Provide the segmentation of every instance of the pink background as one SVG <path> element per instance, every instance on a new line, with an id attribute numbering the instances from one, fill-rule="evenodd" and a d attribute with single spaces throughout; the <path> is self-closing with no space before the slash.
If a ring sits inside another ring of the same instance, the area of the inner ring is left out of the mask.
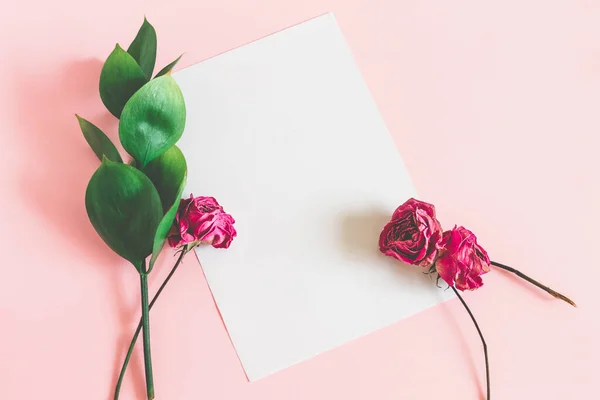
<path id="1" fill-rule="evenodd" d="M 114 136 L 117 121 L 104 110 L 96 90 L 101 63 L 117 41 L 128 46 L 145 13 L 159 32 L 159 67 L 186 51 L 182 66 L 189 65 L 323 13 L 333 10 L 423 199 L 436 204 L 443 224 L 450 228 L 456 221 L 474 230 L 494 259 L 513 265 L 574 298 L 579 305 L 576 310 L 499 271 L 488 274 L 484 289 L 465 295 L 480 322 L 490 348 L 494 399 L 591 399 L 600 369 L 600 311 L 596 283 L 600 192 L 596 149 L 600 144 L 600 3 L 592 0 L 401 1 L 383 0 L 253 0 L 101 1 L 11 1 L 3 5 L 1 23 L 0 158 L 2 258 L 0 281 L 0 397 L 4 399 L 109 399 L 127 344 L 139 314 L 138 281 L 135 270 L 109 251 L 88 222 L 83 201 L 85 186 L 98 163 L 79 132 L 74 112 L 94 120 Z M 255 383 L 247 383 L 196 260 L 189 257 L 151 314 L 157 399 L 299 400 L 338 399 L 481 399 L 484 386 L 483 357 L 476 331 L 456 299 Z M 124 386 L 123 399 L 143 399 L 143 361 L 139 347 Z M 174 259 L 167 252 L 150 283 L 155 291 Z"/>

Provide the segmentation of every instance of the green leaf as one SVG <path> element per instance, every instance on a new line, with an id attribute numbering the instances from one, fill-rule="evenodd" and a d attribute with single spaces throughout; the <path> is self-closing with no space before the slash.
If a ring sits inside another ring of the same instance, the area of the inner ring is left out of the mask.
<path id="1" fill-rule="evenodd" d="M 103 66 L 100 77 L 100 84 L 99 86 L 101 99 L 106 107 L 115 117 L 119 118 L 124 106 L 133 94 L 145 84 L 148 80 L 146 76 L 134 58 L 117 44 L 115 48 L 108 58 Z"/>
<path id="2" fill-rule="evenodd" d="M 136 61 L 141 68 L 148 80 L 151 78 L 155 66 L 157 47 L 157 36 L 154 27 L 144 17 L 144 21 L 135 38 L 132 42 L 127 51 Z"/>
<path id="3" fill-rule="evenodd" d="M 187 168 L 186 160 L 182 152 L 177 146 L 174 146 L 160 156 L 151 161 L 142 171 L 147 175 L 154 185 L 159 194 L 163 208 L 164 213 L 176 202 L 180 199 L 179 192 L 181 184 L 185 179 Z"/>
<path id="4" fill-rule="evenodd" d="M 183 54 L 176 59 L 172 62 L 159 71 L 156 75 L 155 78 L 157 78 L 164 75 L 169 74 L 173 71 L 172 70 L 177 64 L 180 60 L 182 58 Z"/>
<path id="5" fill-rule="evenodd" d="M 103 156 L 114 162 L 122 162 L 122 159 L 117 149 L 113 143 L 98 127 L 76 114 L 80 127 L 86 140 L 98 158 L 102 160 Z"/>
<path id="6" fill-rule="evenodd" d="M 148 177 L 140 171 L 126 164 L 113 162 L 104 157 L 102 164 L 94 174 L 87 187 L 85 199 L 88 216 L 95 229 L 108 246 L 119 255 L 129 261 L 140 271 L 142 263 L 148 255 L 152 254 L 155 233 L 163 215 L 160 197 L 154 186 Z"/>
<path id="7" fill-rule="evenodd" d="M 178 141 L 182 134 L 185 126 L 186 114 L 185 104 L 181 90 L 173 78 L 169 75 L 165 75 L 149 82 L 134 94 L 124 107 L 119 125 L 119 138 L 126 151 L 136 159 L 139 168 L 143 169 L 150 161 L 164 153 Z"/>
<path id="8" fill-rule="evenodd" d="M 181 151 L 177 146 L 173 146 L 167 151 L 150 162 L 143 171 L 150 179 L 158 191 L 162 202 L 163 210 L 165 214 L 159 224 L 154 239 L 152 257 L 150 261 L 149 270 L 151 270 L 164 244 L 173 223 L 178 209 L 181 196 L 185 186 L 187 171 L 187 166 L 185 158 Z"/>

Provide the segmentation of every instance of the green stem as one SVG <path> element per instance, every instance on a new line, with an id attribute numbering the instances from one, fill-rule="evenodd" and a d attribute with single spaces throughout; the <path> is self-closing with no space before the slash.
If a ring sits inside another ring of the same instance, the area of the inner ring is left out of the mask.
<path id="1" fill-rule="evenodd" d="M 143 336 L 144 363 L 145 367 L 145 372 L 147 395 L 148 400 L 154 400 L 154 388 L 152 368 L 150 335 L 149 318 L 148 287 L 148 276 L 146 270 L 146 266 L 144 262 L 140 276 L 141 290 L 142 314 Z"/>
<path id="2" fill-rule="evenodd" d="M 474 324 L 482 342 L 484 351 L 486 372 L 487 392 L 487 400 L 490 400 L 490 379 L 489 366 L 487 346 L 483 335 L 475 318 L 470 309 L 457 290 L 454 286 L 451 286 L 452 289 L 461 302 L 471 318 Z"/>
<path id="3" fill-rule="evenodd" d="M 503 264 L 492 261 L 491 264 L 499 268 L 510 272 L 514 274 L 532 284 L 545 291 L 554 297 L 562 300 L 575 307 L 577 307 L 576 305 L 572 300 L 565 296 L 544 285 L 537 281 L 531 278 L 519 271 L 513 268 Z"/>
<path id="4" fill-rule="evenodd" d="M 118 400 L 119 398 L 120 391 L 125 374 L 136 343 L 140 333 L 142 329 L 142 319 L 140 319 L 132 339 L 127 353 L 119 375 L 115 390 L 114 400 Z M 171 271 L 156 293 L 149 305 L 149 309 L 151 309 L 165 287 L 177 269 L 187 251 L 182 250 L 180 255 Z"/>

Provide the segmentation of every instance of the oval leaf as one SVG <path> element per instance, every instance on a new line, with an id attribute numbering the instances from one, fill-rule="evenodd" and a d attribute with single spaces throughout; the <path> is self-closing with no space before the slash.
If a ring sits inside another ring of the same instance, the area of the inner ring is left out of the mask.
<path id="1" fill-rule="evenodd" d="M 179 56 L 179 57 L 159 71 L 155 77 L 156 78 L 157 78 L 164 75 L 169 74 L 173 71 L 172 70 L 177 64 L 180 60 L 182 58 L 183 54 Z"/>
<path id="2" fill-rule="evenodd" d="M 177 146 L 173 146 L 172 148 L 150 162 L 143 171 L 150 179 L 158 190 L 162 202 L 163 208 L 165 214 L 160 222 L 155 234 L 153 248 L 152 257 L 150 261 L 149 270 L 151 270 L 164 244 L 173 223 L 178 209 L 181 196 L 186 182 L 187 166 L 185 158 L 181 151 Z"/>
<path id="3" fill-rule="evenodd" d="M 119 125 L 119 134 L 120 140 L 125 150 L 137 160 L 138 166 L 142 169 L 152 160 L 162 154 L 170 148 L 178 141 L 182 134 L 185 126 L 186 114 L 185 104 L 181 90 L 173 78 L 169 75 L 165 75 L 149 82 L 134 94 L 124 107 Z"/>
<path id="4" fill-rule="evenodd" d="M 100 95 L 103 102 L 107 109 L 115 116 L 119 118 L 125 105 L 132 95 L 145 84 L 148 80 L 146 76 L 134 58 L 117 44 L 115 48 L 108 58 L 103 66 L 100 77 Z"/>
<path id="5" fill-rule="evenodd" d="M 144 21 L 135 38 L 132 42 L 127 51 L 136 61 L 144 73 L 147 79 L 150 79 L 155 66 L 157 46 L 157 36 L 154 27 L 144 17 Z"/>
<path id="6" fill-rule="evenodd" d="M 177 146 L 174 146 L 160 156 L 151 161 L 143 170 L 143 171 L 153 183 L 160 196 L 164 213 L 175 203 L 179 201 L 180 197 L 178 193 L 181 185 L 185 178 L 187 170 L 186 160 L 182 152 Z"/>
<path id="7" fill-rule="evenodd" d="M 129 261 L 140 271 L 143 260 L 152 252 L 155 233 L 163 214 L 159 195 L 149 178 L 140 171 L 126 164 L 112 162 L 105 158 L 101 165 L 91 178 L 86 191 L 86 208 L 90 221 L 100 236 L 110 248 L 122 257 Z"/>
<path id="8" fill-rule="evenodd" d="M 83 118 L 82 118 L 76 114 L 80 127 L 85 138 L 88 143 L 98 158 L 102 160 L 104 156 L 110 160 L 116 162 L 122 162 L 122 159 L 117 149 L 110 139 L 96 126 Z"/>

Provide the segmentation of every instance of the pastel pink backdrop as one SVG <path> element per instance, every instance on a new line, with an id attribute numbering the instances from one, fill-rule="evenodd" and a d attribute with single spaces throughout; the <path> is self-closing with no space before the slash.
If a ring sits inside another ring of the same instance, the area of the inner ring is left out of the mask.
<path id="1" fill-rule="evenodd" d="M 159 66 L 185 52 L 183 67 L 329 11 L 334 12 L 423 200 L 435 203 L 444 226 L 462 223 L 475 231 L 494 259 L 513 265 L 573 297 L 580 306 L 576 310 L 499 271 L 486 275 L 484 289 L 464 295 L 479 320 L 490 347 L 493 395 L 497 399 L 587 399 L 597 392 L 600 328 L 597 245 L 600 196 L 597 152 L 600 129 L 600 3 L 593 1 L 501 0 L 491 1 L 281 0 L 57 1 L 14 1 L 3 4 L 1 22 L 0 158 L 2 258 L 0 281 L 0 396 L 4 399 L 111 399 L 115 378 L 139 312 L 138 282 L 135 270 L 112 253 L 97 236 L 86 217 L 83 200 L 86 184 L 98 163 L 79 132 L 74 113 L 88 117 L 115 136 L 116 121 L 103 108 L 96 89 L 101 63 L 117 41 L 129 44 L 145 13 L 159 32 Z M 152 333 L 157 399 L 297 400 L 340 399 L 482 399 L 484 386 L 483 356 L 477 335 L 459 302 L 454 300 L 255 383 L 248 383 L 222 324 L 197 261 L 189 256 L 152 312 Z M 138 348 L 125 383 L 123 399 L 143 399 L 142 359 Z M 174 260 L 167 252 L 150 281 L 155 291 Z"/>

